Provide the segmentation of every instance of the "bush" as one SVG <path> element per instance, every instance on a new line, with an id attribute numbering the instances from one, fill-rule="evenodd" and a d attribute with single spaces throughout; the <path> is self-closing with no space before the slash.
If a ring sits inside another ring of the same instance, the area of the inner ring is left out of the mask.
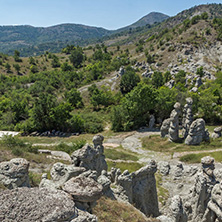
<path id="1" fill-rule="evenodd" d="M 95 134 L 100 132 L 103 131 L 103 121 L 97 116 L 93 114 L 88 114 L 86 115 L 82 115 L 82 117 L 84 121 L 84 131 L 87 133 L 91 133 Z"/>

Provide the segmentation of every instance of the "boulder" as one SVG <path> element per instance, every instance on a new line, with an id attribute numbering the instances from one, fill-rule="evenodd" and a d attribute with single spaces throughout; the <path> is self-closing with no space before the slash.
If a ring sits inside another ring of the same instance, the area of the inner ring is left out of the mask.
<path id="1" fill-rule="evenodd" d="M 167 119 L 165 119 L 162 124 L 160 129 L 161 133 L 161 137 L 163 137 L 163 138 L 168 135 L 168 132 L 170 127 L 170 123 L 171 119 L 169 118 Z"/>
<path id="2" fill-rule="evenodd" d="M 190 145 L 198 145 L 203 141 L 209 141 L 209 134 L 207 130 L 205 128 L 205 121 L 201 118 L 198 119 L 194 121 L 193 121 L 190 127 L 187 138 L 185 140 L 185 144 Z"/>
<path id="3" fill-rule="evenodd" d="M 12 159 L 9 161 L 1 162 L 0 165 L 0 183 L 1 183 L 6 187 L 9 189 L 11 189 L 19 187 L 30 187 L 28 172 L 29 166 L 29 162 L 26 160 L 22 158 L 14 158 L 16 159 Z"/>
<path id="4" fill-rule="evenodd" d="M 10 222 L 19 221 L 27 221 L 31 222 L 42 221 L 51 221 L 55 222 L 66 221 L 70 221 L 74 218 L 77 217 L 75 205 L 70 195 L 60 190 L 53 190 L 45 188 L 19 188 L 11 190 L 7 190 L 0 192 L 0 221 Z"/>
<path id="5" fill-rule="evenodd" d="M 74 200 L 74 201 L 85 202 L 93 202 L 97 200 L 101 197 L 103 189 L 102 185 L 97 183 L 96 181 L 90 178 L 80 175 L 80 176 L 73 178 L 72 178 L 68 181 L 62 186 L 62 189 L 73 196 Z"/>
<path id="6" fill-rule="evenodd" d="M 159 163 L 158 161 L 158 170 L 159 170 L 161 174 L 165 176 L 169 174 L 170 170 L 170 166 L 168 162 L 164 161 L 160 161 Z"/>
<path id="7" fill-rule="evenodd" d="M 78 217 L 77 217 L 70 222 L 97 222 L 98 220 L 96 216 L 87 212 L 88 211 L 83 211 L 78 209 L 77 213 L 78 215 Z"/>

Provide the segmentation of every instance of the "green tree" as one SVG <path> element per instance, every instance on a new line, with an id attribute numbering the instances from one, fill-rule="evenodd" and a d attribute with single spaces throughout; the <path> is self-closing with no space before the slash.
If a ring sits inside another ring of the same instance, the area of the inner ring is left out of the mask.
<path id="1" fill-rule="evenodd" d="M 140 79 L 138 75 L 136 74 L 134 69 L 133 69 L 129 66 L 127 67 L 125 72 L 121 78 L 120 85 L 120 90 L 122 94 L 126 94 L 130 92 L 140 81 Z"/>
<path id="2" fill-rule="evenodd" d="M 64 62 L 61 66 L 62 71 L 65 71 L 63 72 L 68 71 L 72 71 L 73 69 L 73 67 L 72 66 L 67 63 L 69 62 Z"/>
<path id="3" fill-rule="evenodd" d="M 122 99 L 120 105 L 114 108 L 113 108 L 111 120 L 112 124 L 112 129 L 115 131 L 128 131 L 134 129 L 136 129 L 149 123 L 149 116 L 150 112 L 154 109 L 157 99 L 157 93 L 155 89 L 153 89 L 153 87 L 141 82 L 130 92 Z"/>
<path id="4" fill-rule="evenodd" d="M 14 53 L 14 60 L 17 62 L 22 62 L 22 59 L 20 57 L 20 52 L 17 50 L 15 50 Z"/>
<path id="5" fill-rule="evenodd" d="M 69 58 L 71 63 L 72 63 L 75 68 L 76 68 L 80 67 L 83 61 L 84 61 L 84 57 L 82 48 L 80 47 L 76 47 L 78 48 L 73 49 Z"/>
<path id="6" fill-rule="evenodd" d="M 33 73 L 37 73 L 38 71 L 38 67 L 35 65 L 31 65 L 30 67 L 30 71 Z"/>
<path id="7" fill-rule="evenodd" d="M 60 65 L 59 58 L 55 55 L 54 54 L 51 62 L 52 67 L 55 68 L 60 67 L 61 63 Z"/>
<path id="8" fill-rule="evenodd" d="M 152 85 L 156 88 L 157 88 L 161 87 L 164 83 L 164 79 L 162 73 L 158 71 L 155 71 L 152 77 Z"/>
<path id="9" fill-rule="evenodd" d="M 8 63 L 6 63 L 5 66 L 7 73 L 10 73 L 11 71 L 11 65 Z"/>
<path id="10" fill-rule="evenodd" d="M 74 107 L 79 108 L 83 107 L 83 103 L 82 99 L 81 94 L 76 88 L 74 88 L 69 91 L 65 93 L 66 100 Z"/>
<path id="11" fill-rule="evenodd" d="M 13 66 L 18 74 L 19 74 L 21 68 L 19 64 L 14 64 Z"/>

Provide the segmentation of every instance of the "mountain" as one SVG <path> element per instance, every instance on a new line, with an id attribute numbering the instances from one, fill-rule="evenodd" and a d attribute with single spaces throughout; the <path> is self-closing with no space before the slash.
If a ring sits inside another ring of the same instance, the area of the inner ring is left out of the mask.
<path id="1" fill-rule="evenodd" d="M 118 32 L 126 30 L 134 29 L 138 27 L 142 27 L 148 25 L 153 25 L 153 24 L 162 22 L 167 19 L 169 18 L 169 16 L 162 13 L 156 12 L 152 12 L 148 14 L 140 19 L 136 22 L 130 25 L 117 30 Z"/>
<path id="2" fill-rule="evenodd" d="M 20 26 L 0 26 L 0 51 L 3 52 L 8 53 L 12 52 L 16 49 L 20 49 L 25 48 L 25 49 L 34 47 L 34 48 L 38 49 L 38 44 L 39 46 L 47 49 L 47 44 L 49 49 L 54 45 L 60 44 L 61 45 L 65 45 L 70 42 L 79 43 L 83 42 L 86 40 L 91 39 L 100 38 L 111 33 L 111 31 L 101 28 L 82 25 L 76 24 L 63 24 L 45 28 L 41 27 L 35 27 L 26 25 Z M 25 50 L 21 50 L 22 52 Z"/>
<path id="3" fill-rule="evenodd" d="M 125 30 L 130 29 L 136 28 L 140 26 L 151 25 L 162 21 L 169 17 L 161 13 L 152 12 L 131 25 L 114 31 L 107 30 L 103 28 L 94 27 L 77 24 L 62 24 L 45 28 L 41 27 L 35 27 L 27 25 L 17 26 L 0 26 L 0 51 L 9 54 L 13 54 L 15 49 L 21 51 L 21 56 L 28 56 L 34 54 L 34 52 L 38 54 L 44 53 L 45 51 L 56 52 L 60 51 L 64 47 L 68 44 L 82 45 L 86 45 L 90 43 L 94 43 L 95 40 L 107 36 L 111 35 L 113 33 L 119 33 Z"/>

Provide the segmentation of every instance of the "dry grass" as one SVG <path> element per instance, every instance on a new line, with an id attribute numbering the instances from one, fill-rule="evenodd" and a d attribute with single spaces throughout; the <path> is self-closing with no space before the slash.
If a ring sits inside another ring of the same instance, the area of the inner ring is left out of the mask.
<path id="1" fill-rule="evenodd" d="M 93 210 L 93 214 L 94 214 L 98 217 L 98 221 L 103 222 L 157 222 L 160 221 L 152 218 L 144 218 L 144 216 L 137 210 L 132 206 L 128 204 L 120 202 L 103 197 L 97 202 L 96 206 Z"/>

